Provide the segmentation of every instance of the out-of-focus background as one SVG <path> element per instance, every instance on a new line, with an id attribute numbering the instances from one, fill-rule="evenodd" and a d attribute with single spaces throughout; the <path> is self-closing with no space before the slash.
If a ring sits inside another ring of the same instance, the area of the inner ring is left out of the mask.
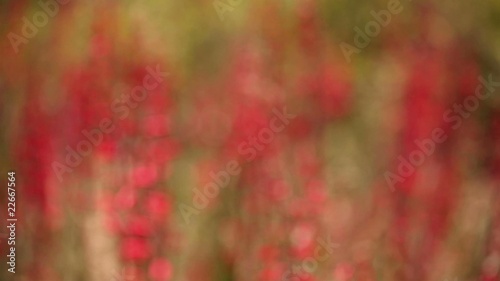
<path id="1" fill-rule="evenodd" d="M 0 172 L 0 280 L 43 281 L 165 281 L 170 280 L 355 281 L 446 281 L 499 280 L 500 260 L 500 1 L 320 0 L 253 1 L 245 0 L 148 1 L 6 0 L 0 2 Z"/>

